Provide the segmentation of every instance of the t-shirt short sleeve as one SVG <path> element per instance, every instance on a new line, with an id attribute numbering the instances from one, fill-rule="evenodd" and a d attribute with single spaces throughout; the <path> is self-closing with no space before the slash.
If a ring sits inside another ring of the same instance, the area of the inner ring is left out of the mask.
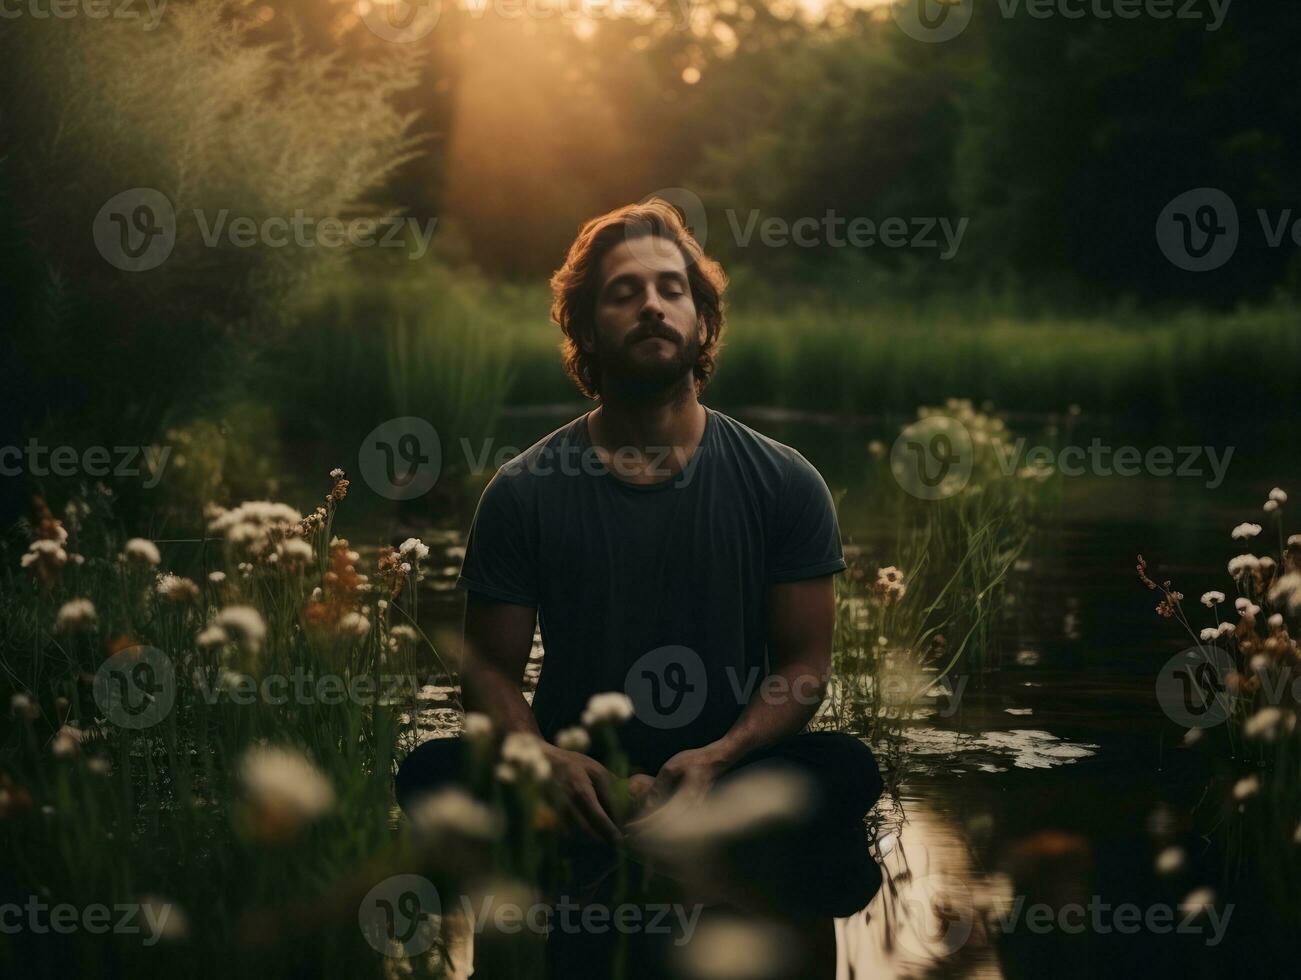
<path id="1" fill-rule="evenodd" d="M 776 511 L 776 522 L 773 533 L 774 547 L 768 562 L 770 583 L 791 582 L 840 572 L 846 568 L 833 498 L 821 475 L 802 455 L 793 451 Z"/>
<path id="2" fill-rule="evenodd" d="M 457 586 L 473 594 L 505 602 L 534 606 L 538 605 L 537 560 L 537 537 L 530 511 L 522 501 L 516 481 L 523 477 L 499 470 L 486 487 L 476 510 L 467 542 L 466 552 Z"/>

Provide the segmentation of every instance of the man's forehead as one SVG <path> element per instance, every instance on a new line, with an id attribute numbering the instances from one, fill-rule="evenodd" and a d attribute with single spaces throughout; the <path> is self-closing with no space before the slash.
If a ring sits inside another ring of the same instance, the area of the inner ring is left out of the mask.
<path id="1" fill-rule="evenodd" d="M 644 235 L 628 238 L 612 247 L 601 260 L 602 281 L 608 281 L 616 276 L 631 275 L 642 277 L 652 277 L 667 273 L 679 273 L 685 275 L 687 271 L 686 260 L 678 246 L 670 239 L 655 235 Z"/>

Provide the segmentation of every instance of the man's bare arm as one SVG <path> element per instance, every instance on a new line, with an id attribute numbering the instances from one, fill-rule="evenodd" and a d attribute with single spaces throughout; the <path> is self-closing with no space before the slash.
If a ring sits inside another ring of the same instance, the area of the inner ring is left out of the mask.
<path id="1" fill-rule="evenodd" d="M 462 689 L 466 707 L 487 714 L 501 731 L 541 735 L 533 711 L 521 692 L 520 685 L 532 646 L 536 617 L 536 608 L 485 599 L 471 593 L 467 597 L 462 665 Z M 620 834 L 611 818 L 610 773 L 592 758 L 544 743 L 554 776 L 569 800 L 573 820 L 584 833 L 614 841 Z"/>
<path id="2" fill-rule="evenodd" d="M 535 607 L 492 601 L 470 594 L 466 602 L 461 676 L 463 697 L 467 708 L 487 714 L 498 728 L 507 732 L 518 731 L 540 734 L 533 712 L 521 692 L 520 685 L 531 649 L 536 620 Z"/>

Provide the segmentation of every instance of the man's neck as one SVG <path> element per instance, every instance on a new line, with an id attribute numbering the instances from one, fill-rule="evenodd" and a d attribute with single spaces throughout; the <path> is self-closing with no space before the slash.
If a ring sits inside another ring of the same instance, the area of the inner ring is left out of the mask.
<path id="1" fill-rule="evenodd" d="M 707 414 L 688 375 L 685 384 L 655 397 L 630 399 L 621 397 L 614 391 L 604 392 L 600 405 L 588 415 L 588 429 L 593 446 L 604 456 L 621 453 L 627 462 L 616 469 L 616 475 L 631 482 L 649 483 L 668 478 L 680 472 L 700 444 L 705 430 Z"/>

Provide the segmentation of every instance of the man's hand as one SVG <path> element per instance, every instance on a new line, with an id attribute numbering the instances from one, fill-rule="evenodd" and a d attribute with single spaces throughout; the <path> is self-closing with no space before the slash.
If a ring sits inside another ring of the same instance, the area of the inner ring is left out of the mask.
<path id="1" fill-rule="evenodd" d="M 591 757 L 547 744 L 544 749 L 552 768 L 553 777 L 568 802 L 571 817 L 580 830 L 593 837 L 614 844 L 622 835 L 610 815 L 614 810 L 610 791 L 613 774 Z"/>
<path id="2" fill-rule="evenodd" d="M 694 803 L 701 800 L 730 764 L 723 753 L 711 744 L 700 748 L 684 750 L 671 757 L 661 768 L 648 794 L 647 801 L 652 806 L 660 805 L 670 798 L 686 803 Z"/>

